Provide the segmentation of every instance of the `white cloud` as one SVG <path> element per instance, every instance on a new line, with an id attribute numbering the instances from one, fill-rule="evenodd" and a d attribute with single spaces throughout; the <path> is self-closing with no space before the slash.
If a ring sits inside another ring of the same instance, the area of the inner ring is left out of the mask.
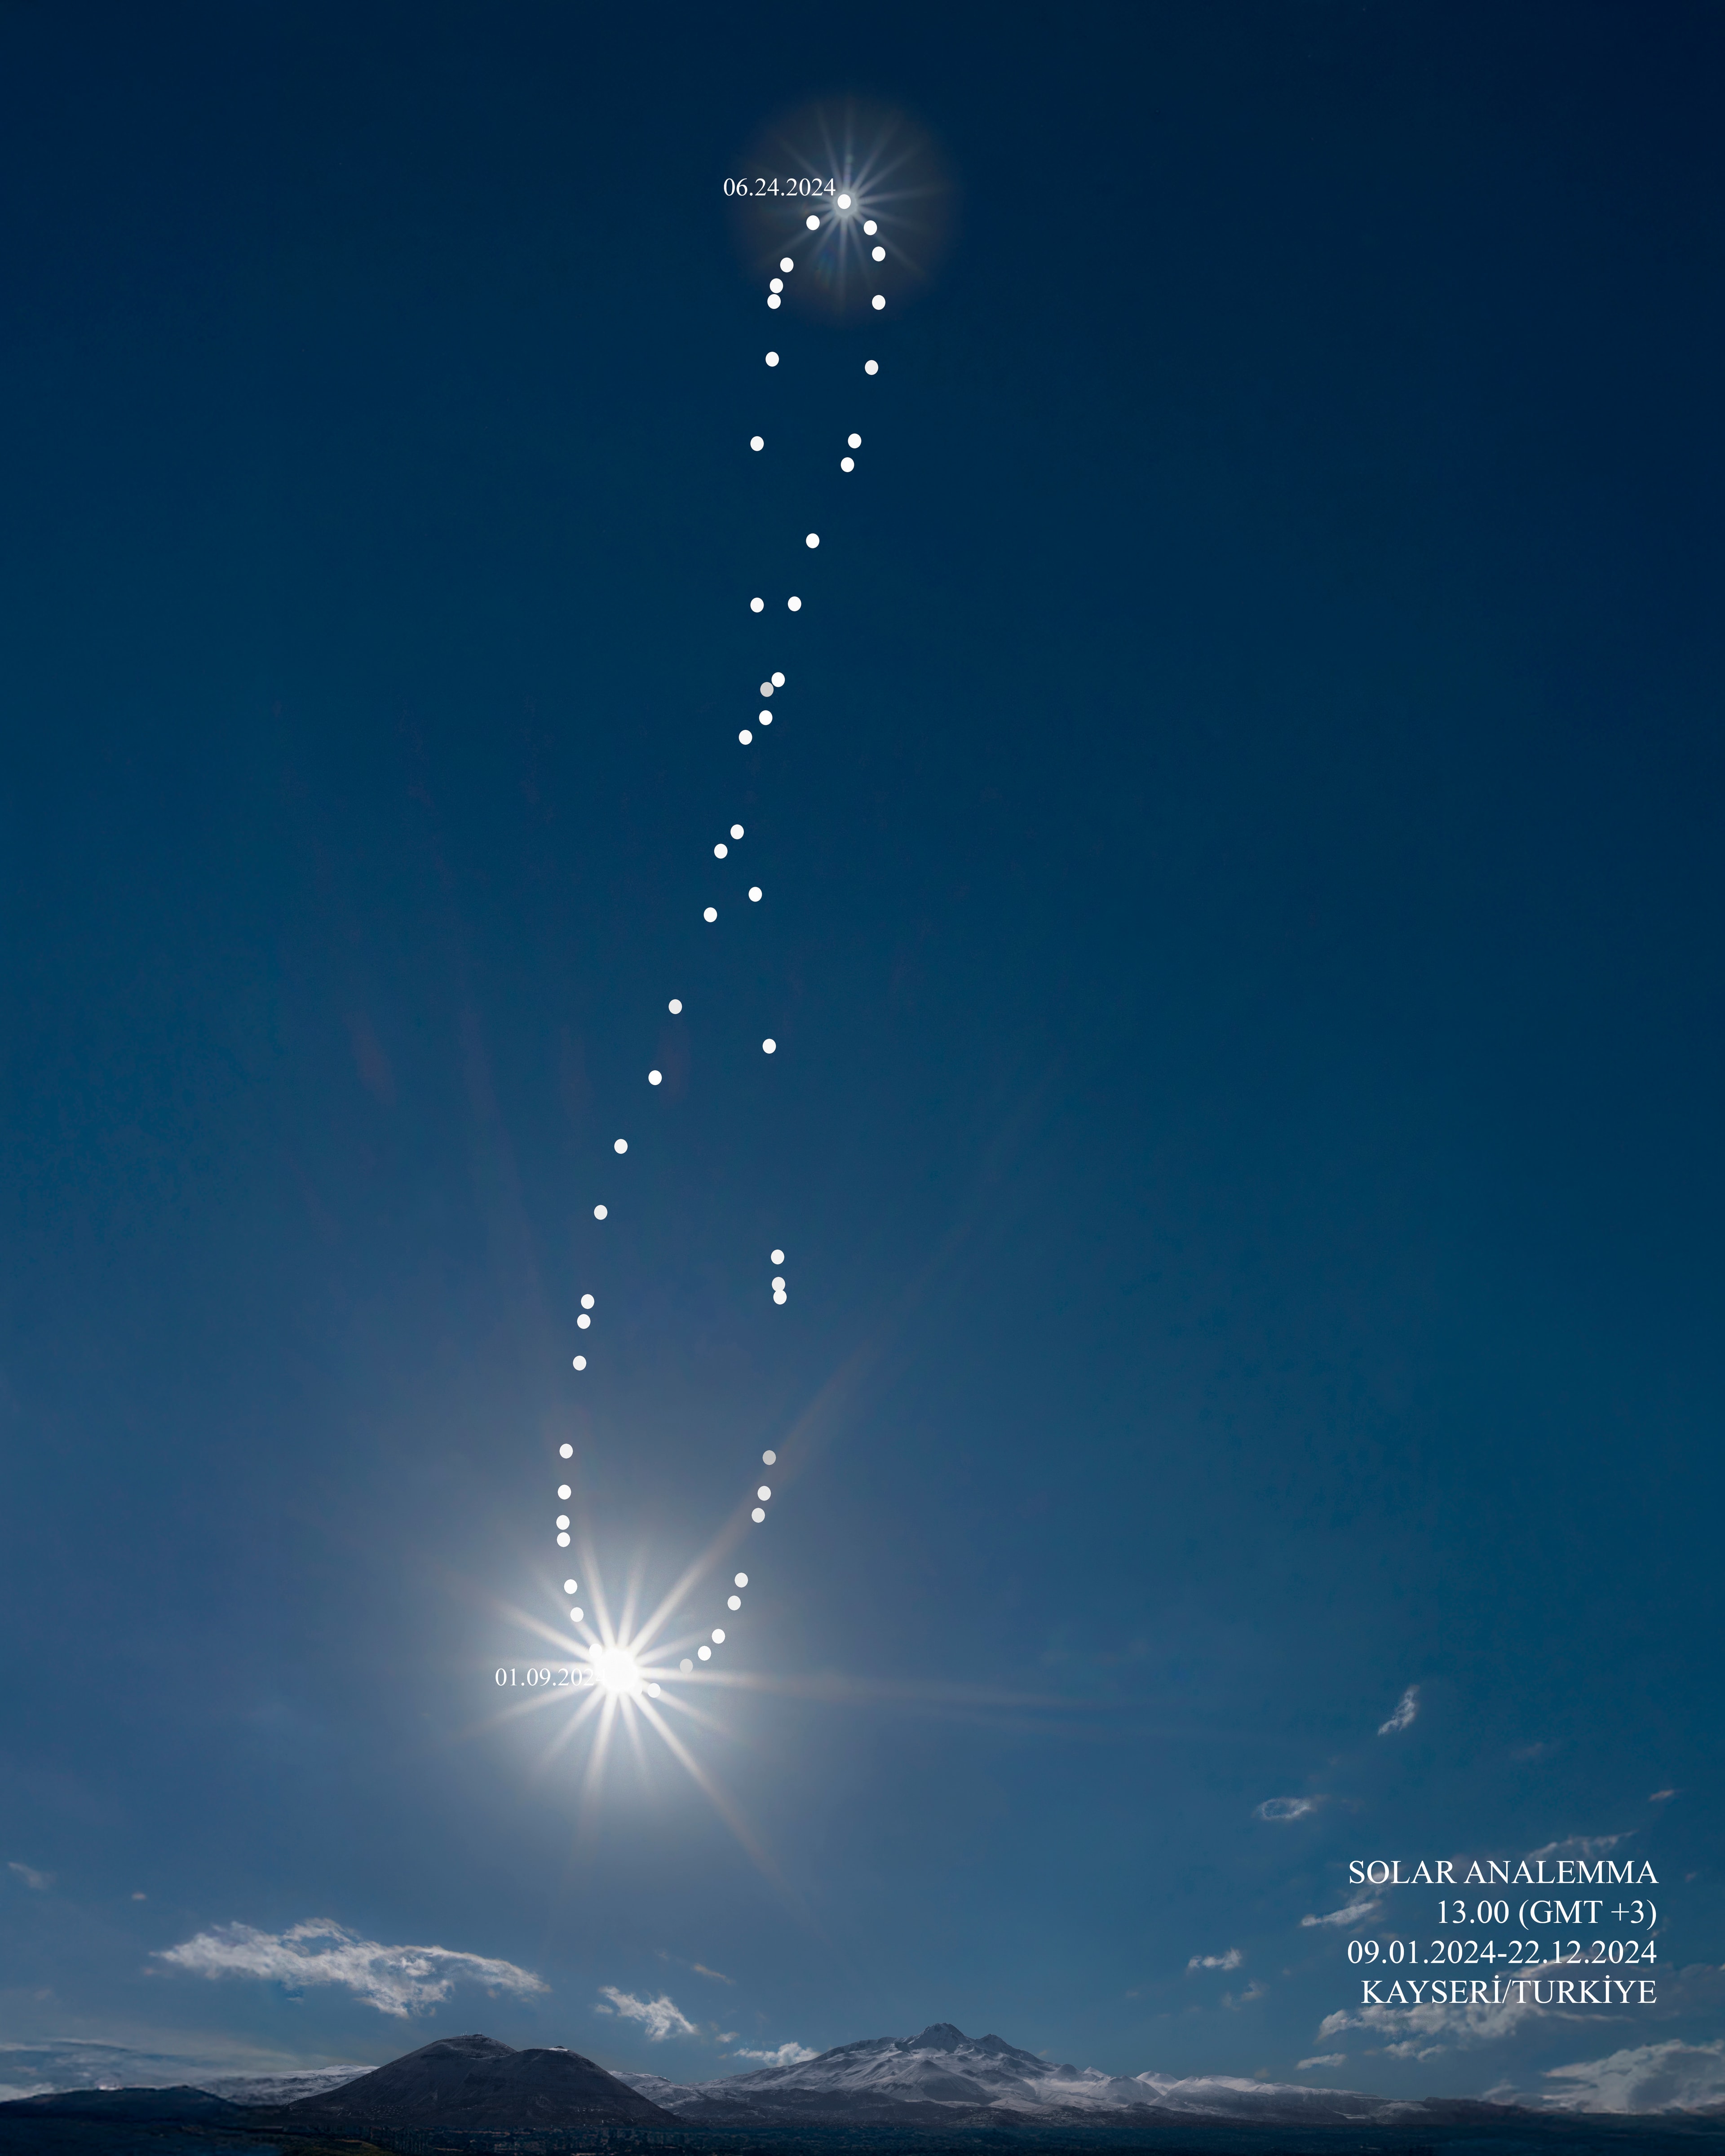
<path id="1" fill-rule="evenodd" d="M 1268 1987 L 1255 1978 L 1242 1994 L 1236 1994 L 1224 1992 L 1222 1995 L 1221 2003 L 1225 2009 L 1236 2011 L 1240 2007 L 1268 1995 Z"/>
<path id="2" fill-rule="evenodd" d="M 1675 2041 L 1620 2051 L 1600 2059 L 1547 2070 L 1544 2078 L 1569 2085 L 1544 2095 L 1541 2101 L 1556 2109 L 1600 2112 L 1646 2112 L 1672 2107 L 1693 2108 L 1725 2102 L 1725 2038 L 1697 2046 Z"/>
<path id="3" fill-rule="evenodd" d="M 1673 1788 L 1668 1788 L 1651 1794 L 1648 1799 L 1649 1803 L 1661 1804 L 1670 1801 L 1681 1793 L 1679 1789 Z"/>
<path id="4" fill-rule="evenodd" d="M 1420 1686 L 1416 1684 L 1407 1686 L 1393 1713 L 1378 1727 L 1378 1734 L 1383 1736 L 1398 1732 L 1411 1725 L 1419 1712 Z"/>
<path id="5" fill-rule="evenodd" d="M 798 2064 L 814 2059 L 819 2055 L 814 2051 L 795 2042 L 786 2042 L 774 2050 L 757 2050 L 741 2048 L 732 2055 L 736 2057 L 758 2061 L 768 2066 L 780 2066 Z"/>
<path id="6" fill-rule="evenodd" d="M 1208 1969 L 1231 1970 L 1242 1965 L 1244 1956 L 1241 1949 L 1231 1948 L 1221 1955 L 1194 1956 L 1189 1960 L 1187 1969 Z"/>
<path id="7" fill-rule="evenodd" d="M 1527 1852 L 1530 1860 L 1579 1858 L 1590 1862 L 1606 1854 L 1632 1835 L 1634 1830 L 1625 1833 L 1594 1836 L 1572 1836 Z"/>
<path id="8" fill-rule="evenodd" d="M 95 2039 L 61 2037 L 35 2044 L 0 2041 L 0 2102 L 44 2092 L 104 2087 L 189 2085 L 229 2094 L 237 2081 L 253 2082 L 261 2076 L 295 2076 L 311 2084 L 330 2077 L 291 2055 L 260 2047 L 246 2039 L 215 2035 L 192 2039 L 187 2049 L 183 2032 L 177 2031 L 155 2047 Z M 370 2071 L 367 2066 L 357 2065 L 337 2070 L 349 2077 Z"/>
<path id="9" fill-rule="evenodd" d="M 1317 2033 L 1322 2041 L 1350 2029 L 1363 2029 L 1394 2040 L 1381 2046 L 1384 2056 L 1425 2061 L 1440 2056 L 1447 2045 L 1463 2048 L 1503 2040 L 1531 2020 L 1574 2020 L 1577 2015 L 1538 2003 L 1526 1994 L 1536 1979 L 1549 1982 L 1564 1964 L 1556 1963 L 1518 1968 L 1505 1980 L 1505 1996 L 1496 2005 L 1488 2000 L 1456 2010 L 1446 2005 L 1427 2004 L 1407 2007 L 1372 2005 L 1332 2013 L 1323 2019 Z M 1509 1986 L 1527 1979 L 1517 1996 Z M 1394 1981 L 1395 1971 L 1389 1971 L 1384 1981 Z"/>
<path id="10" fill-rule="evenodd" d="M 661 2041 L 673 2035 L 694 2036 L 697 2032 L 696 2027 L 665 1994 L 651 2000 L 641 1999 L 608 1984 L 600 1987 L 602 1998 L 610 2002 L 594 2010 L 603 2013 L 614 2012 L 624 2018 L 641 2023 L 650 2041 Z"/>
<path id="11" fill-rule="evenodd" d="M 1346 2062 L 1347 2053 L 1337 2052 L 1317 2056 L 1297 2061 L 1296 2071 L 1332 2066 Z"/>
<path id="12" fill-rule="evenodd" d="M 13 1861 L 8 1862 L 8 1869 L 19 1876 L 26 1886 L 35 1891 L 44 1892 L 52 1887 L 56 1875 L 38 1870 L 23 1862 Z"/>
<path id="13" fill-rule="evenodd" d="M 1324 1795 L 1274 1798 L 1265 1800 L 1255 1808 L 1254 1815 L 1267 1821 L 1286 1821 L 1309 1815 L 1327 1800 Z"/>
<path id="14" fill-rule="evenodd" d="M 388 1946 L 362 1938 L 336 1923 L 320 1919 L 300 1923 L 276 1936 L 240 1924 L 217 1927 L 152 1957 L 173 1967 L 213 1979 L 231 1975 L 255 1977 L 299 1988 L 311 1984 L 339 1984 L 382 2012 L 402 2018 L 445 1999 L 458 1980 L 480 1983 L 490 1989 L 527 1995 L 549 1989 L 539 1977 L 510 1963 L 434 1946 Z"/>
<path id="15" fill-rule="evenodd" d="M 1340 1909 L 1322 1915 L 1307 1915 L 1301 1919 L 1301 1928 L 1327 1927 L 1345 1928 L 1363 1921 L 1377 1912 L 1384 1905 L 1380 1900 L 1372 1899 L 1352 1903 Z"/>

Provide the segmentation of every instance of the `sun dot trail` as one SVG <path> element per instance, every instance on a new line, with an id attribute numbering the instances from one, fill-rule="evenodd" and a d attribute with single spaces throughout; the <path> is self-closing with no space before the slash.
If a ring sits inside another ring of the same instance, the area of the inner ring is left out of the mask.
<path id="1" fill-rule="evenodd" d="M 804 172 L 783 201 L 751 205 L 750 287 L 782 342 L 762 354 L 767 379 L 749 370 L 754 331 L 741 331 L 723 372 L 742 368 L 735 403 L 719 424 L 720 439 L 747 443 L 749 459 L 728 460 L 733 539 L 716 562 L 711 593 L 732 625 L 721 673 L 696 701 L 704 733 L 669 746 L 705 789 L 701 814 L 660 898 L 674 932 L 701 946 L 667 953 L 675 972 L 705 966 L 691 1005 L 663 979 L 632 983 L 630 1009 L 664 1011 L 595 1065 L 606 1077 L 583 1173 L 618 1190 L 618 1224 L 602 1235 L 609 1200 L 577 1190 L 571 1208 L 589 1207 L 594 1230 L 576 1219 L 578 1265 L 596 1269 L 558 1291 L 572 1377 L 569 1435 L 553 1432 L 531 1525 L 541 1560 L 557 1551 L 543 1581 L 583 1681 L 572 1691 L 574 1722 L 598 1707 L 592 1765 L 597 1774 L 614 1716 L 638 1717 L 663 1736 L 697 1685 L 714 1683 L 747 1644 L 762 1604 L 745 1604 L 751 1573 L 737 1569 L 726 1585 L 718 1555 L 728 1540 L 766 1524 L 776 1486 L 746 1478 L 780 1465 L 779 1451 L 752 1433 L 732 1462 L 736 1496 L 711 1558 L 694 1562 L 658 1610 L 642 1611 L 632 1584 L 619 1614 L 605 1581 L 653 1574 L 634 1552 L 607 1550 L 589 1493 L 612 1482 L 583 1472 L 577 1456 L 620 1438 L 647 1443 L 663 1415 L 619 1393 L 609 1340 L 639 1340 L 645 1320 L 634 1286 L 663 1228 L 664 1190 L 683 1206 L 713 1179 L 685 1150 L 714 1120 L 681 1122 L 699 1080 L 753 1092 L 778 1113 L 780 1092 L 813 1062 L 804 1036 L 776 1064 L 792 1003 L 783 934 L 809 897 L 786 808 L 822 752 L 822 650 L 841 649 L 858 511 L 874 490 L 847 484 L 860 461 L 854 370 L 879 377 L 880 360 L 806 337 L 804 316 L 826 314 L 875 340 L 931 263 L 939 187 L 904 187 L 939 161 L 901 116 L 883 116 L 875 133 L 831 130 L 815 107 L 796 158 Z M 737 1323 L 792 1325 L 787 1251 L 774 1245 L 765 1276 L 746 1235 L 732 1242 Z M 784 591 L 794 560 L 820 556 L 804 570 L 814 592 Z M 643 1131 L 604 1142 L 603 1127 L 646 1115 Z M 644 1074 L 653 1106 L 615 1088 Z M 797 404 L 788 434 L 774 399 L 789 394 Z M 753 881 L 742 881 L 743 803 Z M 731 734 L 748 754 L 738 789 Z M 656 1294 L 674 1308 L 673 1277 L 662 1271 Z M 787 692 L 787 658 L 799 668 L 796 697 Z M 578 1059 L 576 1092 L 592 1084 Z M 737 623 L 739 602 L 759 629 Z"/>

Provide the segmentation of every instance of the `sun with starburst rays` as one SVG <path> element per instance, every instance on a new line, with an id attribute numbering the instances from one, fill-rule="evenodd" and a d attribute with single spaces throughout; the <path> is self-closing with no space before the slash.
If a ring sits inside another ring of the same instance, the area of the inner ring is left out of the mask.
<path id="1" fill-rule="evenodd" d="M 742 161 L 746 187 L 732 197 L 737 234 L 750 270 L 773 282 L 774 300 L 844 318 L 897 300 L 928 281 L 946 251 L 953 219 L 954 191 L 950 172 L 928 131 L 900 110 L 847 97 L 800 107 L 762 131 Z"/>

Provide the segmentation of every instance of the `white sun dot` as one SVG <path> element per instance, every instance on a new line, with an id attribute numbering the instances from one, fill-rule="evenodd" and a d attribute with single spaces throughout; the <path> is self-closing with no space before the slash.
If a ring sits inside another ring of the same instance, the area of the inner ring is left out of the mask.
<path id="1" fill-rule="evenodd" d="M 574 1578 L 567 1578 L 563 1583 L 563 1591 L 566 1595 L 572 1595 L 578 1591 L 578 1584 Z"/>
<path id="2" fill-rule="evenodd" d="M 777 1455 L 774 1450 L 768 1449 L 762 1453 L 762 1463 L 770 1466 L 776 1464 Z M 739 1584 L 747 1584 L 746 1581 L 739 1581 Z"/>
<path id="3" fill-rule="evenodd" d="M 745 1573 L 740 1572 L 734 1576 L 734 1584 L 739 1589 L 746 1589 L 748 1584 L 748 1575 Z"/>
<path id="4" fill-rule="evenodd" d="M 752 450 L 758 452 L 764 449 L 764 438 L 758 435 L 750 437 L 749 445 Z"/>
<path id="5" fill-rule="evenodd" d="M 734 1612 L 740 1610 L 742 1604 L 741 1596 L 733 1594 L 726 1599 L 726 1608 Z"/>
<path id="6" fill-rule="evenodd" d="M 566 1443 L 559 1446 L 559 1455 L 565 1460 L 572 1457 L 573 1448 L 572 1445 Z M 565 1591 L 574 1592 L 572 1586 Z"/>
<path id="7" fill-rule="evenodd" d="M 557 1547 L 562 1548 L 566 1548 L 569 1546 L 571 1537 L 567 1532 L 559 1532 L 556 1537 Z"/>
<path id="8" fill-rule="evenodd" d="M 783 687 L 785 684 L 786 677 L 782 672 L 775 672 L 771 678 L 773 687 Z"/>
<path id="9" fill-rule="evenodd" d="M 581 1308 L 589 1311 L 595 1306 L 595 1297 L 590 1293 L 583 1293 L 580 1298 Z"/>
<path id="10" fill-rule="evenodd" d="M 578 1329 L 588 1329 L 591 1327 L 592 1322 L 591 1317 L 583 1312 L 577 1318 Z"/>
<path id="11" fill-rule="evenodd" d="M 877 262 L 885 261 L 886 252 L 884 247 L 876 245 L 871 251 L 873 259 Z"/>
<path id="12" fill-rule="evenodd" d="M 759 902 L 762 895 L 762 888 L 758 886 L 751 886 L 748 892 L 749 900 L 753 902 Z"/>
<path id="13" fill-rule="evenodd" d="M 759 687 L 759 694 L 764 697 L 770 697 L 773 692 L 773 685 L 770 680 L 762 682 Z"/>
<path id="14" fill-rule="evenodd" d="M 749 601 L 750 610 L 757 613 L 764 609 L 764 600 L 757 596 Z"/>
<path id="15" fill-rule="evenodd" d="M 671 998 L 668 1004 L 668 1009 L 670 1014 L 680 1014 L 684 1007 L 680 998 Z"/>
<path id="16" fill-rule="evenodd" d="M 629 1149 L 628 1142 L 625 1139 L 620 1138 L 614 1142 L 614 1151 L 619 1155 L 626 1153 Z"/>
<path id="17" fill-rule="evenodd" d="M 738 738 L 740 744 L 745 746 L 752 745 L 752 735 L 750 730 L 746 728 L 739 731 Z"/>
<path id="18" fill-rule="evenodd" d="M 871 305 L 876 311 L 883 311 L 886 303 L 884 295 L 877 294 L 871 299 Z"/>
<path id="19" fill-rule="evenodd" d="M 774 1276 L 771 1282 L 772 1287 L 776 1291 L 783 1291 L 786 1286 L 786 1281 L 783 1276 Z"/>
<path id="20" fill-rule="evenodd" d="M 820 220 L 817 215 L 810 214 L 805 219 L 805 228 L 809 230 L 813 231 L 819 228 Z"/>
<path id="21" fill-rule="evenodd" d="M 770 710 L 763 708 L 757 712 L 757 723 L 762 726 L 769 726 L 773 721 L 773 715 Z"/>
<path id="22" fill-rule="evenodd" d="M 571 1525 L 568 1516 L 561 1514 L 557 1516 L 556 1525 L 559 1530 L 567 1531 Z"/>
<path id="23" fill-rule="evenodd" d="M 820 543 L 819 535 L 811 532 L 805 536 L 805 545 L 811 549 L 817 548 Z"/>
<path id="24" fill-rule="evenodd" d="M 699 1659 L 702 1661 L 710 1661 L 711 1657 L 711 1648 L 704 1644 L 698 1648 L 697 1652 Z"/>
<path id="25" fill-rule="evenodd" d="M 594 1206 L 593 1210 L 593 1217 L 598 1220 L 604 1220 L 608 1215 L 608 1209 L 603 1204 Z"/>
<path id="26" fill-rule="evenodd" d="M 855 470 L 855 461 L 851 457 L 847 456 L 840 459 L 840 470 L 848 473 Z"/>
<path id="27" fill-rule="evenodd" d="M 782 279 L 775 277 L 769 281 L 769 291 L 774 294 L 781 293 L 783 288 Z"/>
<path id="28" fill-rule="evenodd" d="M 648 1082 L 652 1086 L 657 1086 L 662 1083 L 662 1073 L 656 1070 L 649 1071 L 648 1077 Z"/>
<path id="29" fill-rule="evenodd" d="M 709 923 L 716 922 L 717 916 L 716 909 L 710 906 L 703 910 L 703 920 Z"/>
<path id="30" fill-rule="evenodd" d="M 727 846 L 722 843 L 715 844 L 713 850 L 715 857 L 721 860 L 726 857 L 728 851 Z"/>
<path id="31" fill-rule="evenodd" d="M 693 1663 L 687 1658 L 683 1658 L 680 1662 L 679 1666 L 680 1672 L 685 1676 L 692 1673 Z"/>
<path id="32" fill-rule="evenodd" d="M 787 256 L 780 259 L 779 267 L 781 271 L 788 274 L 793 270 L 795 265 L 793 258 Z"/>
<path id="33" fill-rule="evenodd" d="M 782 301 L 778 294 L 773 293 L 768 295 L 767 303 L 769 310 L 777 310 L 781 306 Z"/>
<path id="34" fill-rule="evenodd" d="M 649 1697 L 656 1699 L 661 1696 L 661 1689 L 657 1681 L 647 1683 L 645 1689 Z"/>
<path id="35" fill-rule="evenodd" d="M 836 197 L 837 207 L 846 211 L 852 207 L 852 197 L 848 193 L 841 193 Z"/>
<path id="36" fill-rule="evenodd" d="M 788 608 L 793 613 L 801 610 L 803 603 L 799 596 L 791 596 L 787 602 Z"/>
<path id="37" fill-rule="evenodd" d="M 776 1306 L 784 1306 L 788 1301 L 787 1292 L 781 1289 L 774 1291 L 773 1299 Z"/>
<path id="38" fill-rule="evenodd" d="M 734 824 L 730 829 L 730 836 L 734 840 L 740 840 L 745 836 L 745 828 L 739 824 Z"/>
<path id="39" fill-rule="evenodd" d="M 567 1484 L 560 1484 L 557 1488 L 557 1494 L 559 1500 L 567 1502 L 572 1496 L 572 1487 Z M 572 1586 L 565 1589 L 566 1592 L 574 1592 Z"/>
<path id="40" fill-rule="evenodd" d="M 770 1261 L 776 1265 L 785 1262 L 785 1255 L 781 1249 L 774 1249 L 770 1254 Z"/>
<path id="41" fill-rule="evenodd" d="M 862 444 L 862 439 L 859 434 L 852 433 L 847 438 L 847 445 L 853 449 L 860 448 Z"/>
<path id="42" fill-rule="evenodd" d="M 875 375 L 880 372 L 878 362 L 870 360 L 865 362 L 865 370 L 866 375 L 872 376 Z"/>
<path id="43" fill-rule="evenodd" d="M 578 1371 L 583 1371 L 587 1367 L 587 1359 L 584 1356 L 578 1355 L 572 1358 L 572 1368 Z"/>
<path id="44" fill-rule="evenodd" d="M 769 1486 L 762 1485 L 758 1487 L 757 1492 L 757 1499 L 763 1503 L 770 1500 L 772 1494 Z"/>
<path id="45" fill-rule="evenodd" d="M 772 1055 L 776 1053 L 777 1041 L 771 1038 L 764 1039 L 762 1044 L 763 1053 Z"/>
<path id="46" fill-rule="evenodd" d="M 578 1624 L 583 1621 L 584 1616 L 584 1611 L 579 1607 L 571 1608 L 570 1614 L 571 1620 Z"/>
<path id="47" fill-rule="evenodd" d="M 766 364 L 770 367 L 777 367 L 779 363 L 779 355 L 775 352 L 768 352 L 765 356 Z"/>
<path id="48" fill-rule="evenodd" d="M 865 235 L 871 237 L 875 235 L 878 228 L 875 220 L 865 219 L 863 225 L 863 229 Z"/>
<path id="49" fill-rule="evenodd" d="M 766 1513 L 758 1506 L 752 1510 L 751 1517 L 754 1523 L 759 1524 L 764 1522 Z"/>
<path id="50" fill-rule="evenodd" d="M 712 1631 L 711 1636 L 714 1644 L 724 1644 L 726 1635 L 724 1629 L 721 1627 L 715 1627 Z"/>

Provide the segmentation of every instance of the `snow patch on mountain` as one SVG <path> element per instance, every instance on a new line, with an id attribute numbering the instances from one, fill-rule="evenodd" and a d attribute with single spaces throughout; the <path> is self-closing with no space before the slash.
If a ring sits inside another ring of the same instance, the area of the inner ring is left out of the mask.
<path id="1" fill-rule="evenodd" d="M 1121 2114 L 1156 2112 L 1191 2118 L 1372 2120 L 1399 2112 L 1403 2107 L 1357 2092 L 1216 2076 L 1177 2078 L 1148 2073 L 1127 2077 L 1048 2061 L 991 2035 L 971 2040 L 951 2024 L 934 2024 L 913 2038 L 866 2040 L 834 2048 L 808 2060 L 684 2086 L 653 2075 L 623 2073 L 619 2077 L 667 2111 L 699 2113 L 711 2123 L 724 2108 L 778 2116 L 850 2116 L 894 2106 L 938 2107 L 945 2114 L 988 2110 L 1002 2119 L 1088 2119 L 1099 2123 Z"/>

